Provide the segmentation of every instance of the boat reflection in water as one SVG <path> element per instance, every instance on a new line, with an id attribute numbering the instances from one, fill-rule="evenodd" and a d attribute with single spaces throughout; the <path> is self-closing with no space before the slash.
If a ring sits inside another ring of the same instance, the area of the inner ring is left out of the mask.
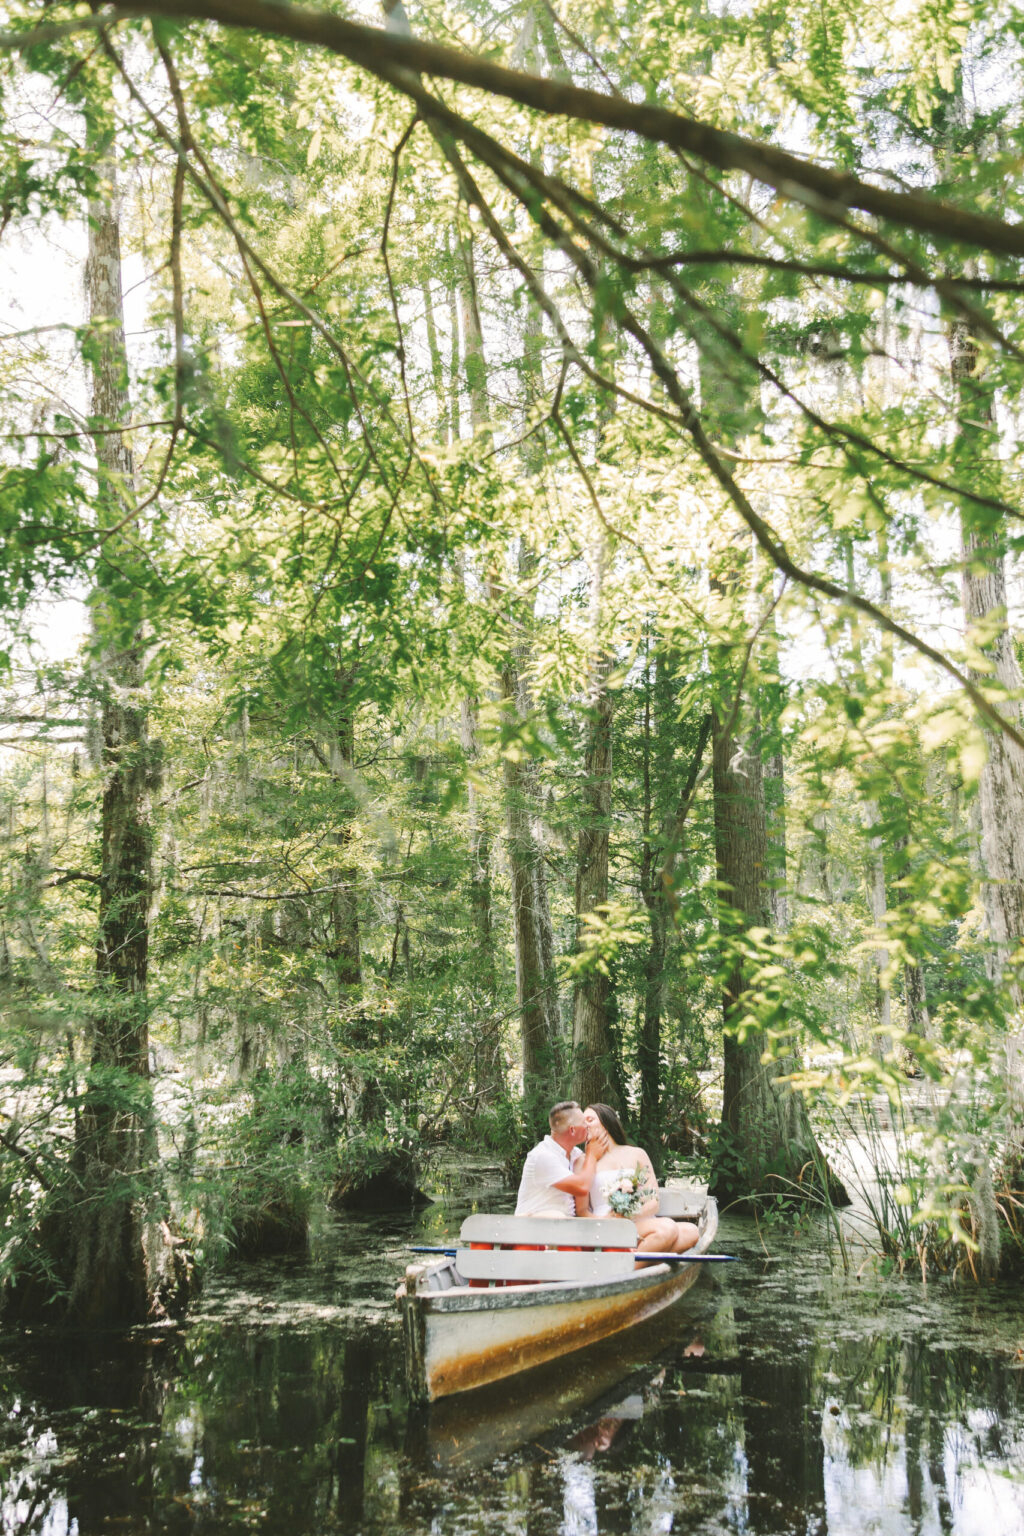
<path id="1" fill-rule="evenodd" d="M 456 1473 L 475 1467 L 486 1467 L 524 1446 L 542 1454 L 569 1448 L 590 1459 L 610 1446 L 623 1423 L 641 1418 L 644 1404 L 665 1376 L 656 1359 L 670 1347 L 677 1356 L 694 1331 L 689 1307 L 675 1311 L 669 1330 L 663 1317 L 513 1378 L 410 1410 L 405 1451 L 415 1461 L 439 1472 Z"/>

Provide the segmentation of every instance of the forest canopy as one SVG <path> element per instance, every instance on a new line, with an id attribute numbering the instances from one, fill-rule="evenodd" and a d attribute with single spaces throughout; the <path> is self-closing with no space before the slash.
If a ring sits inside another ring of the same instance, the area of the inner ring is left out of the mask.
<path id="1" fill-rule="evenodd" d="M 3 347 L 0 980 L 4 1008 L 0 1279 L 10 1307 L 130 1321 L 185 1302 L 195 1266 L 234 1248 L 299 1242 L 323 1203 L 408 1197 L 434 1142 L 456 1139 L 515 1163 L 558 1097 L 617 1105 L 665 1173 L 687 1160 L 728 1200 L 841 1204 L 858 1167 L 847 1143 L 867 1137 L 871 1175 L 860 1195 L 878 1247 L 896 1262 L 989 1274 L 1019 1250 L 1023 1098 L 1019 970 L 1024 932 L 1024 734 L 1019 644 L 1021 275 L 1021 17 L 962 0 L 899 7 L 562 3 L 306 8 L 240 0 L 148 5 L 8 4 L 1 38 Z M 60 648 L 45 631 L 53 602 L 75 615 L 76 643 Z"/>

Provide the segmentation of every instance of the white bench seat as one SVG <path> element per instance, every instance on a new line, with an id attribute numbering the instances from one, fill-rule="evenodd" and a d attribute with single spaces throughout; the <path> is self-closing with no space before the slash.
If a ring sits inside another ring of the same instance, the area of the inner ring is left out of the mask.
<path id="1" fill-rule="evenodd" d="M 633 1273 L 633 1251 L 639 1241 L 634 1223 L 618 1219 L 522 1217 L 481 1214 L 465 1219 L 461 1231 L 455 1266 L 463 1280 L 476 1285 L 615 1280 Z"/>
<path id="2" fill-rule="evenodd" d="M 534 1245 L 542 1247 L 584 1249 L 634 1249 L 639 1239 L 634 1223 L 616 1218 L 572 1218 L 524 1217 L 481 1213 L 465 1218 L 460 1231 L 460 1244 L 465 1245 L 486 1243 L 493 1246 L 512 1247 L 519 1245 Z"/>
<path id="3" fill-rule="evenodd" d="M 690 1189 L 670 1189 L 659 1189 L 659 1202 L 658 1215 L 670 1217 L 678 1221 L 698 1222 L 707 1202 L 706 1193 L 702 1199 L 698 1193 Z"/>
<path id="4" fill-rule="evenodd" d="M 562 1251 L 551 1249 L 519 1251 L 512 1249 L 460 1249 L 456 1256 L 456 1269 L 466 1281 L 515 1283 L 568 1281 L 593 1282 L 615 1280 L 631 1274 L 635 1268 L 632 1253 L 596 1250 Z"/>

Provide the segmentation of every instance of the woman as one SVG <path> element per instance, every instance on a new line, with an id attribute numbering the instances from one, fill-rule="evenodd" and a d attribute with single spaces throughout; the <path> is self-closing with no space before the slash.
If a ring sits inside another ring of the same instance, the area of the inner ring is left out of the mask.
<path id="1" fill-rule="evenodd" d="M 638 1166 L 646 1177 L 648 1192 L 638 1211 L 629 1217 L 636 1227 L 639 1239 L 638 1250 L 646 1252 L 684 1252 L 698 1242 L 699 1230 L 693 1223 L 678 1223 L 670 1218 L 658 1216 L 658 1192 L 657 1179 L 648 1155 L 640 1148 L 627 1143 L 625 1132 L 615 1111 L 606 1104 L 592 1104 L 585 1109 L 583 1117 L 587 1127 L 587 1147 L 597 1149 L 598 1158 L 589 1196 L 577 1196 L 577 1215 L 615 1216 L 609 1200 L 609 1189 L 624 1175 L 632 1175 Z"/>

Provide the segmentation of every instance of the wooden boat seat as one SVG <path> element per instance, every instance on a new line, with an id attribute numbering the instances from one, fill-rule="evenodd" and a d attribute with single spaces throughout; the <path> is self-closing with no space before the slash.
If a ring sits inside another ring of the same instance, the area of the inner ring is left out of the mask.
<path id="1" fill-rule="evenodd" d="M 632 1251 L 638 1240 L 634 1224 L 617 1219 L 520 1217 L 482 1214 L 469 1217 L 462 1224 L 456 1269 L 470 1285 L 502 1285 L 562 1281 L 601 1281 L 621 1278 L 633 1272 Z"/>
<path id="2" fill-rule="evenodd" d="M 459 1281 L 457 1276 L 450 1265 L 446 1265 L 435 1270 L 429 1275 L 428 1288 L 435 1291 L 442 1291 L 450 1289 L 458 1285 Z"/>
<path id="3" fill-rule="evenodd" d="M 658 1215 L 670 1217 L 678 1221 L 687 1221 L 698 1224 L 707 1204 L 706 1191 L 667 1188 L 659 1190 L 659 1202 Z"/>
<path id="4" fill-rule="evenodd" d="M 631 1253 L 589 1249 L 573 1251 L 546 1249 L 519 1251 L 508 1249 L 470 1249 L 458 1249 L 456 1257 L 456 1268 L 464 1279 L 471 1282 L 502 1282 L 507 1285 L 527 1282 L 580 1281 L 594 1282 L 619 1279 L 634 1273 L 634 1260 Z"/>
<path id="5" fill-rule="evenodd" d="M 512 1247 L 529 1246 L 571 1249 L 635 1249 L 638 1239 L 634 1224 L 617 1218 L 576 1218 L 566 1219 L 485 1214 L 481 1213 L 465 1218 L 460 1231 L 460 1243 L 464 1245 L 484 1244 L 488 1246 Z"/>

